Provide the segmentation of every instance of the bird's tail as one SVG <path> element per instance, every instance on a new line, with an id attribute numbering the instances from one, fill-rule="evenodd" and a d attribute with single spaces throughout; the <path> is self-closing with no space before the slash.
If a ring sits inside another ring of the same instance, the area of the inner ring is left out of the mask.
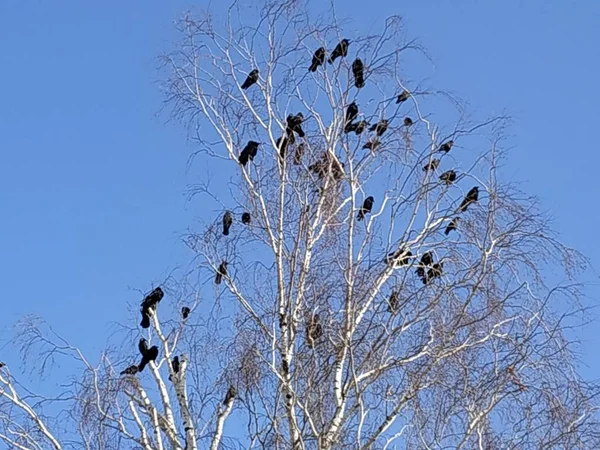
<path id="1" fill-rule="evenodd" d="M 223 235 L 228 236 L 229 234 L 229 230 L 228 228 L 224 228 L 223 233 Z"/>
<path id="2" fill-rule="evenodd" d="M 449 235 L 450 231 L 451 231 L 450 228 L 446 228 L 445 233 L 446 236 Z"/>
<path id="3" fill-rule="evenodd" d="M 142 372 L 147 364 L 148 361 L 147 361 L 144 359 L 143 358 L 138 367 L 138 371 L 141 372 Z"/>
<path id="4" fill-rule="evenodd" d="M 315 64 L 311 64 L 310 68 L 309 66 L 309 71 L 312 72 L 316 72 L 317 68 L 318 68 L 318 64 L 314 63 Z"/>
<path id="5" fill-rule="evenodd" d="M 362 210 L 360 211 L 359 212 L 357 218 L 358 221 L 362 221 L 364 218 L 364 214 Z"/>
<path id="6" fill-rule="evenodd" d="M 216 285 L 221 284 L 222 279 L 222 275 L 219 273 L 218 273 L 215 278 L 215 283 L 218 284 Z"/>
<path id="7" fill-rule="evenodd" d="M 150 327 L 150 320 L 148 315 L 146 314 L 144 314 L 141 323 L 140 321 L 140 326 L 145 329 Z"/>

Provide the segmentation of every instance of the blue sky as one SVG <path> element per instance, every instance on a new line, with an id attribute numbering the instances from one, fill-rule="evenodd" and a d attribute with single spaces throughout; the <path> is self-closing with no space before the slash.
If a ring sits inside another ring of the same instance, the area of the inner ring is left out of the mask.
<path id="1" fill-rule="evenodd" d="M 141 299 L 136 290 L 148 290 L 191 257 L 179 240 L 186 227 L 201 218 L 199 202 L 186 202 L 186 186 L 195 182 L 194 172 L 187 171 L 187 158 L 193 147 L 187 141 L 184 129 L 159 112 L 161 101 L 157 55 L 171 49 L 176 36 L 172 22 L 194 3 L 181 1 L 161 2 L 45 2 L 40 1 L 0 2 L 0 148 L 2 175 L 0 179 L 0 271 L 3 291 L 0 312 L 0 339 L 8 336 L 7 328 L 25 313 L 43 316 L 56 330 L 94 356 L 100 351 L 115 323 L 139 316 L 127 308 Z M 478 114 L 489 115 L 507 112 L 515 119 L 510 130 L 511 155 L 503 171 L 504 180 L 523 182 L 524 190 L 541 198 L 543 207 L 551 211 L 562 240 L 588 255 L 597 269 L 600 265 L 597 168 L 600 158 L 595 142 L 595 128 L 600 114 L 600 63 L 596 55 L 600 34 L 600 2 L 526 0 L 507 2 L 488 2 L 471 0 L 424 2 L 370 1 L 368 11 L 355 0 L 337 2 L 356 21 L 351 28 L 372 28 L 390 13 L 403 15 L 409 36 L 419 38 L 434 60 L 429 84 L 461 95 Z M 586 377 L 600 379 L 600 364 L 594 356 L 600 343 L 596 326 L 581 330 Z M 583 279 L 591 283 L 585 291 L 594 303 L 600 294 L 598 271 L 592 269 Z M 17 361 L 0 342 L 0 360 Z M 93 311 L 93 319 L 84 321 L 81 314 Z"/>

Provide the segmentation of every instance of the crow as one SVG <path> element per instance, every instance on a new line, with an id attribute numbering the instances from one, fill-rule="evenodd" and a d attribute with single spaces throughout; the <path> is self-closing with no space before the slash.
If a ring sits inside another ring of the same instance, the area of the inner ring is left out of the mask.
<path id="1" fill-rule="evenodd" d="M 353 131 L 354 131 L 356 135 L 361 135 L 363 131 L 369 127 L 369 123 L 365 120 L 361 120 L 353 124 Z"/>
<path id="2" fill-rule="evenodd" d="M 231 211 L 226 211 L 222 219 L 223 231 L 223 235 L 227 236 L 229 233 L 230 228 L 233 222 L 233 218 L 231 213 L 229 212 Z"/>
<path id="3" fill-rule="evenodd" d="M 157 346 L 152 346 L 152 347 L 146 350 L 142 355 L 142 359 L 138 367 L 140 373 L 141 372 L 142 372 L 146 365 L 151 361 L 155 361 L 158 356 L 159 351 Z"/>
<path id="4" fill-rule="evenodd" d="M 353 102 L 347 107 L 344 121 L 345 125 L 345 126 L 351 123 L 357 116 L 359 111 L 356 103 L 354 102 Z"/>
<path id="5" fill-rule="evenodd" d="M 138 373 L 139 369 L 137 365 L 131 365 L 120 373 L 120 375 L 134 375 Z"/>
<path id="6" fill-rule="evenodd" d="M 346 39 L 342 39 L 334 49 L 334 50 L 331 54 L 328 61 L 331 65 L 338 57 L 343 57 L 347 56 L 348 49 L 349 43 L 350 45 L 350 40 Z"/>
<path id="7" fill-rule="evenodd" d="M 294 152 L 293 164 L 296 165 L 300 165 L 302 160 L 303 155 L 305 150 L 305 143 L 301 143 L 296 146 L 296 148 Z"/>
<path id="8" fill-rule="evenodd" d="M 400 248 L 399 250 L 390 253 L 386 256 L 385 260 L 386 264 L 393 266 L 403 266 L 409 264 L 411 258 L 413 257 L 412 252 L 405 248 Z"/>
<path id="9" fill-rule="evenodd" d="M 388 120 L 385 119 L 381 119 L 377 124 L 373 125 L 369 128 L 369 131 L 375 131 L 377 135 L 378 136 L 382 136 L 387 129 L 388 127 Z"/>
<path id="10" fill-rule="evenodd" d="M 453 183 L 456 179 L 456 172 L 453 170 L 449 170 L 445 172 L 439 177 L 440 180 L 445 182 L 446 185 L 449 185 Z"/>
<path id="11" fill-rule="evenodd" d="M 146 296 L 143 300 L 141 304 L 141 308 L 142 320 L 140 324 L 141 328 L 149 328 L 150 324 L 150 311 L 154 311 L 164 295 L 163 290 L 159 287 L 157 287 Z"/>
<path id="12" fill-rule="evenodd" d="M 471 189 L 467 194 L 458 208 L 460 212 L 462 212 L 466 211 L 469 205 L 478 201 L 478 197 L 479 189 L 477 186 Z"/>
<path id="13" fill-rule="evenodd" d="M 369 140 L 367 143 L 364 144 L 362 148 L 365 149 L 374 150 L 378 147 L 380 146 L 380 142 L 377 138 Z"/>
<path id="14" fill-rule="evenodd" d="M 145 355 L 148 350 L 148 344 L 145 338 L 141 338 L 139 341 L 138 346 L 139 351 L 142 356 Z"/>
<path id="15" fill-rule="evenodd" d="M 319 66 L 323 65 L 325 60 L 326 49 L 324 47 L 320 47 L 320 48 L 316 50 L 313 56 L 311 66 L 309 67 L 309 71 L 311 72 L 315 72 Z"/>
<path id="16" fill-rule="evenodd" d="M 374 200 L 373 196 L 369 196 L 364 200 L 363 204 L 358 213 L 357 220 L 361 222 L 364 218 L 365 214 L 369 213 L 372 211 L 372 207 L 374 202 Z"/>
<path id="17" fill-rule="evenodd" d="M 427 252 L 422 255 L 422 256 L 418 266 L 416 270 L 417 275 L 421 278 L 423 278 L 425 274 L 425 268 L 433 263 L 433 256 L 432 252 Z"/>
<path id="18" fill-rule="evenodd" d="M 222 279 L 223 276 L 227 276 L 227 269 L 228 263 L 225 261 L 223 261 L 218 268 L 217 273 L 215 278 L 215 282 L 217 285 L 221 283 Z"/>
<path id="19" fill-rule="evenodd" d="M 242 223 L 246 225 L 250 224 L 251 220 L 251 216 L 250 213 L 246 212 L 244 212 L 241 217 Z"/>
<path id="20" fill-rule="evenodd" d="M 445 230 L 445 235 L 449 235 L 450 232 L 457 229 L 458 224 L 460 220 L 460 218 L 458 217 L 456 217 L 449 223 Z"/>
<path id="21" fill-rule="evenodd" d="M 361 88 L 365 86 L 364 77 L 364 67 L 363 63 L 360 58 L 356 58 L 352 65 L 352 70 L 355 80 L 355 85 L 357 88 Z"/>
<path id="22" fill-rule="evenodd" d="M 320 323 L 320 319 L 318 314 L 315 314 L 315 316 L 309 319 L 306 330 L 307 338 L 307 343 L 312 349 L 314 346 L 316 341 L 323 335 L 323 331 L 322 326 Z"/>
<path id="23" fill-rule="evenodd" d="M 413 121 L 410 117 L 405 117 L 404 120 L 404 126 L 408 127 L 412 126 L 414 122 Z"/>
<path id="24" fill-rule="evenodd" d="M 181 312 L 183 320 L 186 320 L 188 317 L 191 311 L 189 307 L 185 306 L 183 308 L 182 306 Z"/>
<path id="25" fill-rule="evenodd" d="M 305 134 L 301 126 L 304 119 L 304 115 L 300 112 L 295 115 L 288 115 L 286 120 L 287 124 L 287 129 L 286 129 L 288 136 L 292 132 L 296 132 L 300 138 L 304 138 Z"/>
<path id="26" fill-rule="evenodd" d="M 434 264 L 433 265 L 427 272 L 426 276 L 422 278 L 423 284 L 427 284 L 433 279 L 441 277 L 441 276 L 443 272 L 443 262 L 439 262 Z"/>
<path id="27" fill-rule="evenodd" d="M 258 147 L 260 143 L 253 141 L 248 141 L 247 145 L 244 148 L 240 154 L 238 159 L 239 163 L 245 166 L 248 161 L 252 161 L 257 154 Z"/>
<path id="28" fill-rule="evenodd" d="M 450 151 L 454 144 L 454 140 L 450 140 L 441 145 L 439 151 L 442 152 L 447 153 Z"/>
<path id="29" fill-rule="evenodd" d="M 259 77 L 259 70 L 257 69 L 253 69 L 248 75 L 241 87 L 243 90 L 247 89 L 257 82 Z"/>
<path id="30" fill-rule="evenodd" d="M 410 98 L 410 94 L 408 91 L 404 90 L 403 91 L 402 93 L 398 95 L 396 102 L 398 104 L 402 103 L 404 102 Z"/>
<path id="31" fill-rule="evenodd" d="M 389 297 L 388 302 L 388 312 L 392 313 L 393 314 L 397 313 L 399 309 L 399 296 L 397 291 L 392 291 Z"/>
<path id="32" fill-rule="evenodd" d="M 224 400 L 224 404 L 227 405 L 233 401 L 237 395 L 237 391 L 235 387 L 232 385 L 231 384 L 227 392 Z"/>
<path id="33" fill-rule="evenodd" d="M 423 167 L 423 171 L 434 171 L 438 168 L 440 161 L 439 159 L 433 159 L 432 161 L 427 164 Z"/>

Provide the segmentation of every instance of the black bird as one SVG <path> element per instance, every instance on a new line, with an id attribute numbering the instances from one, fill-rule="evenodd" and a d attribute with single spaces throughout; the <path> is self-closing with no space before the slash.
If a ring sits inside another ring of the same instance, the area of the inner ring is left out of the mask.
<path id="1" fill-rule="evenodd" d="M 231 213 L 229 212 L 231 211 L 226 211 L 222 219 L 223 231 L 223 235 L 227 236 L 229 233 L 230 228 L 233 222 L 233 218 Z"/>
<path id="2" fill-rule="evenodd" d="M 320 47 L 320 48 L 316 50 L 313 56 L 311 66 L 309 67 L 309 71 L 311 72 L 315 72 L 319 66 L 323 65 L 325 60 L 326 49 L 324 47 Z"/>
<path id="3" fill-rule="evenodd" d="M 302 159 L 305 149 L 305 143 L 301 143 L 296 146 L 294 153 L 293 164 L 296 165 L 300 165 L 302 161 Z"/>
<path id="4" fill-rule="evenodd" d="M 345 126 L 351 123 L 357 116 L 359 111 L 356 103 L 354 102 L 353 102 L 347 107 L 344 121 L 345 125 Z"/>
<path id="5" fill-rule="evenodd" d="M 439 262 L 434 264 L 433 265 L 427 272 L 426 276 L 422 278 L 423 284 L 427 284 L 433 279 L 441 277 L 441 276 L 443 272 L 443 262 Z"/>
<path id="6" fill-rule="evenodd" d="M 157 287 L 146 296 L 143 300 L 141 304 L 141 308 L 142 320 L 140 324 L 141 328 L 149 328 L 150 324 L 150 311 L 154 311 L 164 295 L 163 290 L 159 287 Z"/>
<path id="7" fill-rule="evenodd" d="M 410 117 L 405 117 L 404 120 L 404 126 L 408 127 L 412 126 L 414 122 L 413 121 Z"/>
<path id="8" fill-rule="evenodd" d="M 397 98 L 396 103 L 399 104 L 404 102 L 410 98 L 410 94 L 408 91 L 404 90 L 401 94 L 399 94 Z"/>
<path id="9" fill-rule="evenodd" d="M 220 284 L 223 276 L 227 276 L 227 269 L 228 263 L 224 261 L 223 261 L 218 268 L 217 273 L 215 278 L 215 282 L 216 284 Z"/>
<path id="10" fill-rule="evenodd" d="M 361 88 L 365 86 L 364 79 L 364 67 L 363 63 L 360 58 L 356 58 L 352 65 L 352 70 L 355 80 L 355 85 L 357 88 Z"/>
<path id="11" fill-rule="evenodd" d="M 179 357 L 177 356 L 175 356 L 172 361 L 172 365 L 174 373 L 179 373 L 180 368 L 180 364 Z"/>
<path id="12" fill-rule="evenodd" d="M 183 320 L 186 320 L 188 317 L 191 311 L 189 307 L 185 306 L 183 308 L 182 306 L 181 312 Z"/>
<path id="13" fill-rule="evenodd" d="M 250 213 L 246 212 L 245 211 L 242 215 L 241 219 L 243 224 L 247 225 L 250 224 L 251 220 L 251 216 Z"/>
<path id="14" fill-rule="evenodd" d="M 248 161 L 252 161 L 257 154 L 258 147 L 260 143 L 253 141 L 248 141 L 247 145 L 244 148 L 240 154 L 238 159 L 239 163 L 245 166 Z"/>
<path id="15" fill-rule="evenodd" d="M 440 180 L 445 182 L 446 185 L 449 185 L 453 183 L 456 179 L 456 172 L 453 170 L 449 170 L 445 172 L 439 177 Z"/>
<path id="16" fill-rule="evenodd" d="M 450 140 L 441 145 L 439 151 L 442 152 L 447 153 L 450 151 L 454 144 L 454 140 Z"/>
<path id="17" fill-rule="evenodd" d="M 412 252 L 405 248 L 400 248 L 399 250 L 390 253 L 386 256 L 385 261 L 388 265 L 397 266 L 403 266 L 409 264 L 411 258 L 413 257 Z"/>
<path id="18" fill-rule="evenodd" d="M 449 223 L 445 230 L 445 235 L 449 235 L 450 232 L 457 229 L 458 224 L 460 220 L 460 217 L 456 217 Z"/>
<path id="19" fill-rule="evenodd" d="M 369 196 L 364 200 L 363 204 L 358 213 L 357 220 L 361 222 L 364 218 L 365 214 L 370 213 L 371 213 L 374 200 L 373 196 Z"/>
<path id="20" fill-rule="evenodd" d="M 120 375 L 134 375 L 138 373 L 139 369 L 137 365 L 131 365 L 120 373 Z"/>
<path id="21" fill-rule="evenodd" d="M 237 396 L 237 392 L 236 388 L 232 385 L 231 384 L 225 396 L 224 403 L 225 405 L 229 404 Z"/>
<path id="22" fill-rule="evenodd" d="M 385 119 L 381 119 L 377 124 L 373 125 L 370 127 L 369 131 L 375 131 L 377 135 L 378 136 L 382 136 L 384 133 L 388 128 L 388 120 Z"/>
<path id="23" fill-rule="evenodd" d="M 300 138 L 304 138 L 305 134 L 301 126 L 304 120 L 304 115 L 300 112 L 295 115 L 288 115 L 286 120 L 287 124 L 288 136 L 292 132 L 296 132 Z"/>
<path id="24" fill-rule="evenodd" d="M 427 164 L 423 167 L 423 171 L 433 171 L 437 169 L 440 163 L 440 160 L 438 159 L 433 159 L 432 161 Z"/>
<path id="25" fill-rule="evenodd" d="M 363 145 L 363 149 L 375 150 L 380 145 L 380 141 L 379 140 L 375 138 L 370 140 L 366 143 Z"/>
<path id="26" fill-rule="evenodd" d="M 469 205 L 478 201 L 478 197 L 479 189 L 477 186 L 471 189 L 467 194 L 459 207 L 459 211 L 462 212 L 466 211 Z"/>
<path id="27" fill-rule="evenodd" d="M 139 341 L 138 346 L 139 351 L 142 356 L 146 354 L 148 350 L 148 344 L 145 338 L 141 338 Z"/>
<path id="28" fill-rule="evenodd" d="M 243 90 L 247 89 L 257 82 L 259 77 L 259 70 L 257 69 L 253 69 L 248 75 L 241 87 Z"/>
<path id="29" fill-rule="evenodd" d="M 369 123 L 364 120 L 362 120 L 355 123 L 354 123 L 352 128 L 356 135 L 360 135 L 363 132 L 369 127 Z"/>
<path id="30" fill-rule="evenodd" d="M 397 313 L 399 309 L 399 295 L 397 291 L 392 291 L 389 297 L 388 302 L 388 312 L 392 313 L 393 314 Z"/>
<path id="31" fill-rule="evenodd" d="M 342 39 L 334 49 L 334 50 L 331 54 L 328 61 L 331 65 L 338 57 L 343 57 L 347 56 L 348 49 L 349 43 L 350 45 L 350 40 L 346 39 Z"/>
<path id="32" fill-rule="evenodd" d="M 315 314 L 315 316 L 309 319 L 306 330 L 307 336 L 307 343 L 309 347 L 313 348 L 316 342 L 323 334 L 323 329 L 320 323 L 320 319 L 318 314 Z"/>
<path id="33" fill-rule="evenodd" d="M 155 361 L 158 356 L 159 351 L 157 346 L 152 346 L 151 348 L 147 349 L 145 353 L 143 354 L 142 359 L 139 365 L 139 372 L 142 372 L 146 365 L 151 361 Z"/>
<path id="34" fill-rule="evenodd" d="M 422 278 L 424 277 L 425 273 L 425 268 L 433 263 L 433 256 L 432 252 L 427 252 L 422 255 L 422 256 L 418 266 L 416 270 L 417 275 Z"/>

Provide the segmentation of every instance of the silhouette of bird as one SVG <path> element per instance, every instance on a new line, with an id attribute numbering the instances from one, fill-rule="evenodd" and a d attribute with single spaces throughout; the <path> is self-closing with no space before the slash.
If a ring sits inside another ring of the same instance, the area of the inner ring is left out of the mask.
<path id="1" fill-rule="evenodd" d="M 296 132 L 300 138 L 304 138 L 305 134 L 301 126 L 303 122 L 304 118 L 303 114 L 300 112 L 295 115 L 288 115 L 286 120 L 287 124 L 287 130 L 289 130 L 288 135 L 292 132 Z"/>
<path id="2" fill-rule="evenodd" d="M 471 203 L 475 203 L 479 200 L 478 199 L 479 188 L 476 186 L 471 189 L 467 194 L 463 200 L 459 207 L 459 211 L 462 212 L 466 211 L 468 207 Z"/>
<path id="3" fill-rule="evenodd" d="M 405 117 L 403 122 L 404 124 L 404 126 L 409 127 L 413 125 L 414 124 L 413 120 L 409 117 Z"/>
<path id="4" fill-rule="evenodd" d="M 240 154 L 238 159 L 239 163 L 245 166 L 248 161 L 252 161 L 257 154 L 258 147 L 260 143 L 253 141 L 248 141 L 247 145 L 244 148 Z"/>
<path id="5" fill-rule="evenodd" d="M 223 231 L 223 235 L 227 236 L 229 233 L 230 228 L 233 222 L 233 218 L 231 213 L 229 212 L 231 211 L 226 211 L 222 219 Z"/>
<path id="6" fill-rule="evenodd" d="M 159 287 L 157 287 L 146 296 L 143 300 L 141 304 L 141 308 L 142 320 L 140 324 L 141 328 L 149 328 L 150 324 L 150 312 L 155 310 L 158 304 L 164 296 L 163 290 Z"/>
<path id="7" fill-rule="evenodd" d="M 445 230 L 445 235 L 449 235 L 450 232 L 457 229 L 458 224 L 460 220 L 460 217 L 456 217 L 449 223 Z"/>
<path id="8" fill-rule="evenodd" d="M 357 88 L 361 88 L 365 86 L 364 79 L 364 67 L 363 63 L 360 58 L 356 58 L 352 65 L 352 70 L 355 80 L 355 85 Z"/>
<path id="9" fill-rule="evenodd" d="M 314 317 L 310 318 L 308 322 L 306 331 L 307 335 L 307 343 L 309 347 L 313 348 L 316 342 L 323 334 L 323 329 L 320 320 L 319 315 L 315 313 Z"/>
<path id="10" fill-rule="evenodd" d="M 413 256 L 412 252 L 407 249 L 403 247 L 395 251 L 388 254 L 385 259 L 386 264 L 396 267 L 403 266 L 409 264 L 409 263 Z"/>
<path id="11" fill-rule="evenodd" d="M 227 269 L 228 263 L 224 261 L 223 261 L 218 268 L 217 273 L 215 278 L 215 282 L 216 284 L 220 284 L 223 276 L 227 276 Z"/>
<path id="12" fill-rule="evenodd" d="M 364 218 L 365 214 L 371 213 L 374 200 L 373 196 L 368 196 L 364 201 L 362 206 L 359 210 L 357 218 L 358 221 L 362 221 Z"/>
<path id="13" fill-rule="evenodd" d="M 139 341 L 138 346 L 139 351 L 142 356 L 145 355 L 148 350 L 148 344 L 145 338 L 141 338 Z"/>
<path id="14" fill-rule="evenodd" d="M 172 364 L 173 370 L 175 373 L 179 373 L 180 367 L 180 365 L 179 356 L 175 356 L 172 361 Z"/>
<path id="15" fill-rule="evenodd" d="M 155 361 L 158 356 L 159 351 L 157 346 L 152 346 L 152 347 L 146 350 L 142 355 L 142 359 L 139 365 L 139 372 L 142 372 L 143 370 L 150 361 Z"/>
<path id="16" fill-rule="evenodd" d="M 120 375 L 134 375 L 138 373 L 139 369 L 137 365 L 132 365 L 120 372 Z"/>
<path id="17" fill-rule="evenodd" d="M 247 225 L 250 224 L 251 220 L 251 216 L 250 213 L 246 212 L 245 211 L 242 215 L 241 219 L 243 224 Z"/>
<path id="18" fill-rule="evenodd" d="M 357 116 L 359 111 L 356 103 L 354 102 L 353 102 L 347 107 L 344 121 L 345 125 L 345 126 L 353 121 Z"/>
<path id="19" fill-rule="evenodd" d="M 440 160 L 438 159 L 433 159 L 432 161 L 427 164 L 423 167 L 423 171 L 433 171 L 437 169 L 440 163 Z"/>
<path id="20" fill-rule="evenodd" d="M 363 149 L 368 149 L 372 151 L 376 149 L 380 146 L 380 142 L 377 138 L 369 140 L 367 143 L 366 142 L 363 146 Z"/>
<path id="21" fill-rule="evenodd" d="M 396 102 L 398 104 L 402 103 L 404 102 L 410 98 L 410 94 L 408 91 L 404 90 L 403 91 L 402 93 L 398 95 Z"/>
<path id="22" fill-rule="evenodd" d="M 300 165 L 302 161 L 302 159 L 305 149 L 305 143 L 301 143 L 296 146 L 296 148 L 294 152 L 293 164 L 296 165 Z"/>
<path id="23" fill-rule="evenodd" d="M 259 77 L 259 70 L 257 69 L 253 69 L 248 75 L 241 87 L 243 90 L 247 89 L 257 82 Z"/>
<path id="24" fill-rule="evenodd" d="M 233 401 L 237 395 L 237 391 L 235 387 L 233 385 L 229 385 L 231 386 L 229 387 L 224 400 L 224 404 L 226 405 Z"/>
<path id="25" fill-rule="evenodd" d="M 349 43 L 350 45 L 350 40 L 346 39 L 342 39 L 334 49 L 334 50 L 331 54 L 328 61 L 331 65 L 338 57 L 343 57 L 347 56 L 348 49 Z"/>
<path id="26" fill-rule="evenodd" d="M 378 123 L 371 126 L 369 130 L 370 131 L 375 131 L 377 135 L 378 136 L 382 136 L 384 133 L 388 128 L 388 120 L 384 119 L 383 119 L 378 122 Z"/>
<path id="27" fill-rule="evenodd" d="M 399 309 L 399 295 L 397 291 L 392 291 L 388 299 L 388 312 L 389 312 L 393 314 L 397 313 Z"/>
<path id="28" fill-rule="evenodd" d="M 453 170 L 449 170 L 440 175 L 439 180 L 444 181 L 446 185 L 449 185 L 453 183 L 456 179 L 456 172 Z"/>
<path id="29" fill-rule="evenodd" d="M 454 144 L 454 140 L 450 140 L 441 145 L 439 151 L 442 152 L 447 153 L 450 151 Z"/>
<path id="30" fill-rule="evenodd" d="M 315 72 L 319 66 L 323 65 L 325 60 L 326 49 L 324 47 L 320 47 L 320 48 L 316 50 L 313 56 L 311 66 L 309 67 L 309 71 L 311 72 Z"/>
<path id="31" fill-rule="evenodd" d="M 425 276 L 425 268 L 433 263 L 433 256 L 432 252 L 427 252 L 422 255 L 422 256 L 418 266 L 416 270 L 417 275 L 421 278 Z"/>
<path id="32" fill-rule="evenodd" d="M 427 284 L 434 279 L 437 278 L 441 277 L 441 276 L 443 272 L 443 262 L 440 262 L 433 264 L 433 266 L 428 270 L 426 275 L 422 280 L 423 284 Z"/>
<path id="33" fill-rule="evenodd" d="M 191 311 L 189 307 L 185 306 L 183 308 L 182 306 L 181 312 L 183 320 L 186 320 L 188 317 Z"/>
<path id="34" fill-rule="evenodd" d="M 364 120 L 362 120 L 355 123 L 354 123 L 352 128 L 356 135 L 360 135 L 363 132 L 369 127 L 369 123 Z"/>

